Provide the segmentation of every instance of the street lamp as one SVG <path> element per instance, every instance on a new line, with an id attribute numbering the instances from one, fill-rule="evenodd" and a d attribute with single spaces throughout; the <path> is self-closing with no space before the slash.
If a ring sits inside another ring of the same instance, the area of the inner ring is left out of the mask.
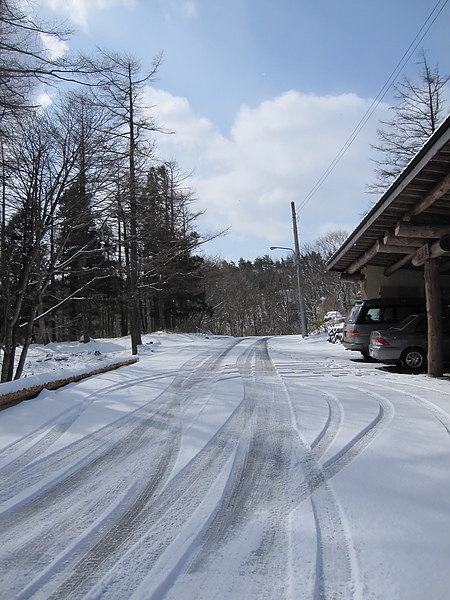
<path id="1" fill-rule="evenodd" d="M 300 258 L 299 251 L 288 247 L 272 246 L 271 245 L 270 250 L 281 249 L 287 250 L 293 253 L 297 273 L 298 291 L 298 309 L 301 328 L 302 337 L 307 337 L 308 335 L 306 316 L 303 293 L 302 280 Z"/>

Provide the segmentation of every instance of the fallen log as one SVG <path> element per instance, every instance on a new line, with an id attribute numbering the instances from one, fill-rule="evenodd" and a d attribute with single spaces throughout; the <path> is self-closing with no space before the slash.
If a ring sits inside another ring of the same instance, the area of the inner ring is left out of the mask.
<path id="1" fill-rule="evenodd" d="M 83 372 L 72 375 L 69 375 L 59 379 L 49 379 L 48 381 L 34 385 L 26 386 L 26 378 L 22 380 L 24 387 L 14 391 L 10 391 L 2 394 L 0 388 L 0 410 L 13 406 L 23 401 L 35 398 L 39 393 L 45 389 L 50 390 L 55 390 L 65 386 L 71 383 L 77 382 L 95 375 L 117 369 L 123 366 L 127 366 L 138 362 L 138 358 L 131 358 L 115 363 L 110 363 L 97 368 L 91 371 Z M 28 378 L 33 380 L 33 377 Z"/>

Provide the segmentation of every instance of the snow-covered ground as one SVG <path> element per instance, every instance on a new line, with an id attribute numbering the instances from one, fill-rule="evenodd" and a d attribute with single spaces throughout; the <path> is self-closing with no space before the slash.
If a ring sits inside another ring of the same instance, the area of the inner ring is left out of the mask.
<path id="1" fill-rule="evenodd" d="M 88 599 L 308 599 L 445 600 L 450 595 L 450 381 L 397 373 L 326 342 L 325 337 L 237 338 L 160 334 L 145 337 L 138 363 L 83 380 L 0 412 L 0 599 Z M 27 377 L 54 377 L 129 356 L 129 340 L 97 341 L 87 345 L 67 344 L 31 348 Z"/>

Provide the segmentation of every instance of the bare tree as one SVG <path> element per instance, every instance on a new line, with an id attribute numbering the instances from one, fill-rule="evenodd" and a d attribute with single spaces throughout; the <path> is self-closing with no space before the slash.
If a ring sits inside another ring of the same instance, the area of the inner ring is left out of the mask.
<path id="1" fill-rule="evenodd" d="M 339 229 L 337 230 L 330 231 L 317 239 L 314 244 L 315 248 L 325 260 L 329 259 L 343 244 L 349 236 L 349 232 L 345 230 Z"/>
<path id="2" fill-rule="evenodd" d="M 53 110 L 54 120 L 62 132 L 68 131 L 77 149 L 77 158 L 75 168 L 77 175 L 72 185 L 65 190 L 60 200 L 58 214 L 58 228 L 54 235 L 57 245 L 63 244 L 62 262 L 65 268 L 59 267 L 59 280 L 58 291 L 64 297 L 79 289 L 86 290 L 94 279 L 96 282 L 101 275 L 99 268 L 103 264 L 101 246 L 102 237 L 100 230 L 106 228 L 109 213 L 111 186 L 111 164 L 113 160 L 113 150 L 110 146 L 107 128 L 108 115 L 104 109 L 96 105 L 91 95 L 85 89 L 82 93 L 70 92 L 63 98 L 59 107 Z M 72 332 L 85 342 L 90 340 L 90 300 L 81 293 L 71 305 L 73 317 L 72 322 Z"/>
<path id="3" fill-rule="evenodd" d="M 138 219 L 138 180 L 140 173 L 139 164 L 142 160 L 145 163 L 151 151 L 148 134 L 156 129 L 156 125 L 150 114 L 150 107 L 146 106 L 143 98 L 145 86 L 154 81 L 161 61 L 161 56 L 156 57 L 150 71 L 141 76 L 141 63 L 130 56 L 101 52 L 98 63 L 101 69 L 101 74 L 96 80 L 97 90 L 96 94 L 98 103 L 109 111 L 111 123 L 110 132 L 116 141 L 116 147 L 124 163 L 125 182 L 118 194 L 120 205 L 118 215 L 122 217 L 123 234 L 127 272 L 128 306 L 132 353 L 137 355 L 137 348 L 141 343 L 141 327 L 139 309 L 138 283 L 139 275 L 137 223 Z"/>
<path id="4" fill-rule="evenodd" d="M 58 257 L 58 253 L 50 250 L 52 243 L 51 235 L 61 195 L 66 187 L 70 185 L 76 163 L 77 151 L 70 134 L 64 135 L 57 131 L 49 115 L 43 114 L 17 121 L 15 142 L 8 147 L 10 172 L 4 190 L 2 236 L 1 290 L 2 296 L 2 331 L 1 340 L 3 352 L 2 381 L 12 379 L 15 353 L 19 340 L 24 342 L 25 349 L 39 305 L 41 292 Z"/>
<path id="5" fill-rule="evenodd" d="M 9 116 L 28 109 L 35 104 L 30 98 L 30 92 L 37 83 L 45 83 L 59 79 L 70 79 L 75 72 L 74 68 L 64 61 L 53 59 L 43 43 L 43 37 L 48 36 L 62 42 L 70 35 L 70 31 L 59 25 L 52 25 L 40 22 L 22 8 L 24 4 L 16 0 L 0 0 L 0 125 Z"/>
<path id="6" fill-rule="evenodd" d="M 5 146 L 4 179 L 2 200 L 0 282 L 0 339 L 3 352 L 2 381 L 10 380 L 13 376 L 16 349 L 20 341 L 22 352 L 14 378 L 20 376 L 35 323 L 73 298 L 97 278 L 99 274 L 86 269 L 86 257 L 99 250 L 93 227 L 94 209 L 92 200 L 100 185 L 100 176 L 104 146 L 98 138 L 98 110 L 71 95 L 68 101 L 63 101 L 60 107 L 53 106 L 45 111 L 30 111 L 29 117 L 15 121 L 15 136 L 10 138 Z M 77 263 L 79 276 L 75 286 L 63 297 L 57 297 L 60 291 L 68 290 L 61 284 Z M 44 294 L 56 279 L 60 287 L 50 302 Z"/>
<path id="7" fill-rule="evenodd" d="M 438 66 L 431 68 L 427 60 L 426 53 L 422 50 L 419 62 L 420 67 L 419 80 L 415 81 L 407 77 L 395 87 L 396 92 L 395 97 L 398 103 L 391 108 L 395 116 L 390 121 L 381 121 L 382 126 L 377 131 L 379 143 L 371 146 L 378 153 L 378 157 L 373 159 L 376 165 L 375 172 L 377 178 L 375 182 L 367 186 L 371 193 L 383 193 L 404 169 L 408 163 L 417 153 L 429 137 L 437 128 L 445 116 L 445 109 L 444 88 L 450 77 L 441 75 Z"/>

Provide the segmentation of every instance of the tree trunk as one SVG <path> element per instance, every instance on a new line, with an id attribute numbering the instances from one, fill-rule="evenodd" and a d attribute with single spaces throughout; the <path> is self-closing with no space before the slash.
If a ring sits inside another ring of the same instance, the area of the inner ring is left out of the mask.
<path id="1" fill-rule="evenodd" d="M 23 372 L 28 352 L 29 347 L 31 342 L 35 316 L 37 311 L 37 307 L 36 307 L 29 319 L 26 328 L 25 333 L 25 337 L 23 345 L 19 360 L 15 373 L 14 378 L 15 380 L 20 379 Z"/>
<path id="2" fill-rule="evenodd" d="M 3 351 L 3 356 L 1 376 L 1 383 L 12 381 L 14 369 L 15 351 L 15 347 L 9 344 L 4 346 Z"/>

